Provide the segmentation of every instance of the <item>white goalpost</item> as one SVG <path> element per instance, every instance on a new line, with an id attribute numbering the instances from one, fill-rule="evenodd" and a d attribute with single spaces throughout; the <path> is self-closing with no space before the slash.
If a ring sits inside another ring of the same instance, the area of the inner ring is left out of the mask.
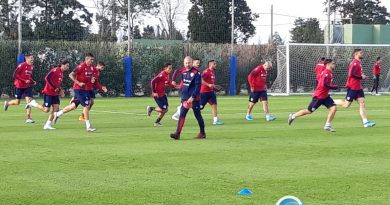
<path id="1" fill-rule="evenodd" d="M 336 61 L 336 67 L 333 72 L 334 81 L 340 88 L 333 93 L 342 93 L 346 92 L 345 84 L 347 77 L 349 65 L 353 58 L 353 50 L 360 47 L 363 51 L 363 60 L 362 58 L 363 73 L 370 78 L 362 81 L 363 87 L 365 92 L 370 92 L 373 85 L 373 77 L 372 70 L 378 56 L 382 59 L 380 81 L 378 90 L 382 93 L 389 93 L 390 85 L 390 44 L 380 44 L 308 44 L 288 43 L 285 45 L 278 46 L 277 53 L 277 76 L 268 90 L 271 94 L 278 95 L 289 95 L 312 94 L 316 86 L 315 73 L 315 66 L 322 57 L 330 58 Z"/>

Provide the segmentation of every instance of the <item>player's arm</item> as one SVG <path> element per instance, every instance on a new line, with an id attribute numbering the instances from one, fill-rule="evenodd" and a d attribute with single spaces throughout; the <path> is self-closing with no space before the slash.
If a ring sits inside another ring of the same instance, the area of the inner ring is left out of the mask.
<path id="1" fill-rule="evenodd" d="M 362 80 L 363 78 L 363 74 L 362 76 L 356 75 L 357 70 L 358 68 L 354 66 L 355 67 L 352 67 L 351 73 L 351 77 L 357 79 Z"/>
<path id="2" fill-rule="evenodd" d="M 27 79 L 24 79 L 22 74 L 22 70 L 24 69 L 20 68 L 23 66 L 19 65 L 15 70 L 13 74 L 13 78 L 21 81 L 25 83 L 29 83 L 31 82 Z"/>
<path id="3" fill-rule="evenodd" d="M 205 80 L 210 76 L 205 72 L 203 72 L 201 77 L 202 81 L 202 83 L 201 81 L 202 85 L 209 86 L 207 87 L 213 88 L 214 86 L 214 84 L 209 83 Z"/>
<path id="4" fill-rule="evenodd" d="M 194 79 L 194 83 L 195 87 L 193 93 L 192 92 L 191 97 L 195 98 L 196 97 L 200 95 L 201 86 L 202 82 L 201 76 L 200 76 L 199 72 L 195 74 Z"/>
<path id="5" fill-rule="evenodd" d="M 178 76 L 181 71 L 181 69 L 176 69 L 173 74 L 171 80 L 173 85 L 176 85 L 176 82 L 177 76 L 177 74 Z"/>
<path id="6" fill-rule="evenodd" d="M 157 84 L 160 80 L 159 74 L 158 76 L 157 76 L 151 80 L 150 84 L 152 91 L 152 96 L 154 97 L 158 97 L 157 91 L 156 90 Z"/>
<path id="7" fill-rule="evenodd" d="M 78 72 L 78 68 L 77 68 L 69 74 L 69 78 L 75 83 L 79 85 L 81 87 L 85 85 L 85 83 L 83 82 L 79 82 L 76 77 L 76 73 Z"/>
<path id="8" fill-rule="evenodd" d="M 45 81 L 48 82 L 51 87 L 57 92 L 61 91 L 60 90 L 60 87 L 55 85 L 54 81 L 53 83 L 53 78 L 55 77 L 54 72 L 51 70 L 45 77 Z"/>
<path id="9" fill-rule="evenodd" d="M 102 85 L 101 86 L 100 79 L 101 78 L 97 77 L 95 78 L 94 87 L 103 92 L 107 92 L 107 87 Z"/>
<path id="10" fill-rule="evenodd" d="M 331 80 L 328 80 L 329 76 L 327 76 L 323 79 L 324 81 L 323 83 L 324 87 L 325 87 L 329 89 L 334 90 L 338 89 L 338 85 L 335 85 L 328 82 L 331 82 Z"/>

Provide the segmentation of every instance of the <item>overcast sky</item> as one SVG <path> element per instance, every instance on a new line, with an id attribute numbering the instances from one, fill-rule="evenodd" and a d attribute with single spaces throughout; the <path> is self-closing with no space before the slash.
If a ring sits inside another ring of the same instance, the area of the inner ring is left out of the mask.
<path id="1" fill-rule="evenodd" d="M 274 17 L 274 32 L 278 32 L 283 40 L 290 40 L 290 34 L 289 32 L 293 27 L 294 20 L 299 17 L 306 18 L 319 18 L 322 29 L 326 26 L 327 20 L 327 15 L 324 13 L 326 6 L 323 4 L 325 0 L 247 0 L 247 4 L 251 8 L 252 12 L 260 14 L 260 17 L 254 24 L 256 28 L 256 35 L 250 39 L 250 43 L 267 43 L 271 30 L 271 20 L 270 16 L 271 9 L 271 5 L 273 5 Z M 187 17 L 188 11 L 191 6 L 189 0 L 185 0 L 188 2 L 183 6 L 183 10 L 178 15 L 176 26 L 183 33 L 187 32 L 188 28 L 188 22 Z M 149 16 L 144 18 L 144 26 L 149 25 L 156 26 L 159 22 L 156 17 Z M 87 5 L 89 10 L 93 10 L 94 0 L 79 0 L 85 5 Z M 382 0 L 382 5 L 386 7 L 390 12 L 390 0 Z M 334 19 L 333 15 L 330 19 Z M 96 24 L 94 28 L 96 31 Z"/>

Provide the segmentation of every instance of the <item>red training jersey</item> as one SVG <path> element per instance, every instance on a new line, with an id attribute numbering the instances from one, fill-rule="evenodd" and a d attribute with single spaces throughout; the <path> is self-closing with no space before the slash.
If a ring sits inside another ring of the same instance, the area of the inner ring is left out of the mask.
<path id="1" fill-rule="evenodd" d="M 101 71 L 99 69 L 95 69 L 93 75 L 93 79 L 94 77 L 95 81 L 93 85 L 94 85 L 94 88 L 99 89 L 97 90 L 103 91 L 103 85 L 100 84 L 100 77 Z"/>
<path id="2" fill-rule="evenodd" d="M 171 83 L 170 84 L 169 73 L 164 70 L 163 70 L 150 81 L 150 85 L 153 93 L 157 93 L 159 98 L 167 94 L 165 92 L 166 87 L 170 87 Z"/>
<path id="3" fill-rule="evenodd" d="M 182 75 L 185 71 L 186 73 L 186 68 L 182 68 L 175 70 L 172 76 L 172 81 L 176 81 L 177 76 Z M 183 79 L 180 79 L 179 89 L 181 89 L 183 86 Z"/>
<path id="4" fill-rule="evenodd" d="M 326 99 L 329 95 L 329 90 L 333 89 L 337 89 L 338 87 L 337 85 L 333 85 L 332 82 L 333 77 L 332 74 L 331 70 L 327 69 L 323 70 L 319 77 L 318 83 L 315 92 L 313 93 L 313 97 L 315 97 L 318 99 Z"/>
<path id="5" fill-rule="evenodd" d="M 92 84 L 92 78 L 94 73 L 96 69 L 94 65 L 88 65 L 84 62 L 77 66 L 77 67 L 74 71 L 76 80 L 85 84 L 84 86 L 80 86 L 74 82 L 73 89 L 86 90 L 88 91 L 93 90 L 94 84 L 93 82 Z"/>
<path id="6" fill-rule="evenodd" d="M 215 84 L 215 73 L 212 69 L 208 68 L 202 72 L 202 80 L 209 84 Z M 202 83 L 200 92 L 203 93 L 209 92 L 213 92 L 214 90 L 215 89 L 208 87 L 210 86 L 205 85 Z"/>
<path id="7" fill-rule="evenodd" d="M 379 75 L 381 72 L 381 67 L 380 69 L 381 64 L 378 62 L 377 61 L 374 65 L 373 72 L 374 75 Z"/>
<path id="8" fill-rule="evenodd" d="M 327 68 L 326 67 L 324 63 L 324 61 L 320 61 L 317 65 L 316 63 L 315 71 L 317 83 L 319 79 L 322 72 L 323 71 Z"/>
<path id="9" fill-rule="evenodd" d="M 267 72 L 264 68 L 263 65 L 259 65 L 251 71 L 251 72 L 248 76 L 248 80 L 251 90 L 252 88 L 254 92 L 265 91 L 267 90 L 267 85 L 266 81 L 267 77 Z"/>
<path id="10" fill-rule="evenodd" d="M 362 81 L 362 68 L 360 60 L 354 59 L 353 60 L 349 66 L 349 70 L 347 80 L 346 87 L 351 90 L 361 90 L 362 88 L 361 79 Z"/>
<path id="11" fill-rule="evenodd" d="M 57 67 L 50 70 L 45 77 L 45 86 L 43 90 L 42 91 L 43 94 L 51 96 L 58 96 L 62 84 L 63 78 L 63 73 L 60 67 Z"/>
<path id="12" fill-rule="evenodd" d="M 30 65 L 25 62 L 19 64 L 17 68 L 15 70 L 13 75 L 14 79 L 14 84 L 16 88 L 25 88 L 32 87 L 34 83 L 32 76 L 33 70 L 33 65 Z M 29 82 L 31 83 L 26 83 L 27 80 L 31 81 Z"/>

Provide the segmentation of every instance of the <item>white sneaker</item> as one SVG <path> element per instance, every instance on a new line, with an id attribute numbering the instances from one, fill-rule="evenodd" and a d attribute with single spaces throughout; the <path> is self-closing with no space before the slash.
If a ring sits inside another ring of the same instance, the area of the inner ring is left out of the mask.
<path id="1" fill-rule="evenodd" d="M 331 126 L 324 126 L 324 130 L 330 132 L 336 132 L 336 130 Z"/>
<path id="2" fill-rule="evenodd" d="M 50 125 L 44 125 L 43 129 L 46 130 L 54 130 L 57 128 L 54 128 Z"/>
<path id="3" fill-rule="evenodd" d="M 27 120 L 26 118 L 26 123 L 35 123 L 35 121 L 33 119 L 29 118 Z"/>
<path id="4" fill-rule="evenodd" d="M 96 128 L 90 127 L 85 130 L 88 132 L 95 132 L 96 130 Z"/>
<path id="5" fill-rule="evenodd" d="M 381 96 L 381 94 L 379 93 L 374 94 L 377 96 Z"/>
<path id="6" fill-rule="evenodd" d="M 178 121 L 180 116 L 180 113 L 174 113 L 176 114 L 172 115 L 172 119 L 176 121 Z"/>

